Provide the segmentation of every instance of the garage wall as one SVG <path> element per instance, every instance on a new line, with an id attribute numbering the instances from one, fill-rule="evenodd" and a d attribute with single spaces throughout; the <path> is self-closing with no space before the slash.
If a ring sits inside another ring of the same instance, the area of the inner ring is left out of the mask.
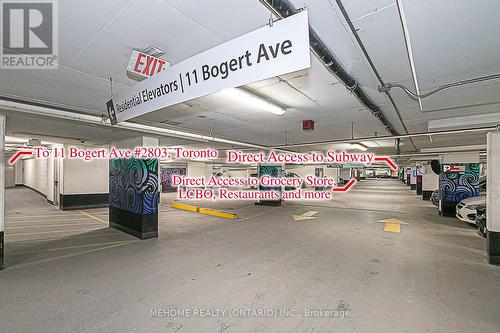
<path id="1" fill-rule="evenodd" d="M 38 192 L 44 196 L 46 196 L 47 192 L 47 159 L 39 159 L 31 158 L 29 159 L 24 159 L 22 165 L 23 166 L 22 175 L 23 182 L 22 184 Z"/>
<path id="2" fill-rule="evenodd" d="M 22 160 L 18 160 L 15 164 L 15 184 L 18 185 L 22 185 L 23 183 L 23 162 Z"/>
<path id="3" fill-rule="evenodd" d="M 212 174 L 212 165 L 209 165 L 203 162 L 188 162 L 187 172 L 187 176 L 192 177 L 202 177 L 209 178 Z"/>
<path id="4" fill-rule="evenodd" d="M 295 167 L 287 167 L 285 171 L 294 172 L 299 176 L 303 178 L 304 178 L 311 175 L 314 176 L 315 174 L 315 170 L 316 166 L 299 166 Z"/>
<path id="5" fill-rule="evenodd" d="M 54 158 L 50 158 L 48 159 L 47 160 L 47 176 L 46 181 L 47 179 L 46 190 L 46 194 L 48 202 L 52 204 L 54 203 L 54 164 L 55 162 Z"/>
<path id="6" fill-rule="evenodd" d="M 14 187 L 15 185 L 15 167 L 10 165 L 7 163 L 6 162 L 5 169 L 5 188 Z"/>
<path id="7" fill-rule="evenodd" d="M 345 180 L 349 180 L 351 176 L 351 169 L 345 168 L 341 168 L 343 169 L 340 169 L 339 177 Z"/>
<path id="8" fill-rule="evenodd" d="M 340 173 L 340 169 L 338 168 L 325 168 L 325 176 L 333 178 L 337 181 Z"/>
<path id="9" fill-rule="evenodd" d="M 249 173 L 248 170 L 244 169 L 245 170 L 231 170 L 230 168 L 229 174 L 230 172 L 230 177 L 234 178 L 241 177 L 241 178 L 248 177 Z"/>

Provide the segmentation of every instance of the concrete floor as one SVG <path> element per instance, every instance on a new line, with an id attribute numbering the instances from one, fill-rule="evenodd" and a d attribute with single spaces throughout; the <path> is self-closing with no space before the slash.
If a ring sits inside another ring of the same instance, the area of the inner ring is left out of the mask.
<path id="1" fill-rule="evenodd" d="M 311 203 L 287 203 L 280 207 L 262 207 L 246 202 L 216 204 L 238 212 L 242 219 L 229 220 L 170 209 L 167 200 L 160 208 L 160 239 L 141 241 L 105 226 L 107 209 L 69 212 L 61 212 L 46 205 L 38 195 L 26 189 L 14 189 L 7 192 L 6 254 L 8 267 L 0 273 L 0 331 L 5 332 L 420 332 L 498 332 L 500 327 L 500 268 L 486 264 L 485 240 L 477 235 L 475 230 L 455 219 L 438 217 L 436 208 L 415 195 L 409 188 L 394 180 L 363 181 L 347 194 L 338 194 L 331 202 Z M 225 315 L 213 313 L 213 317 L 175 316 L 153 317 L 150 312 L 155 309 L 226 309 Z M 278 317 L 243 317 L 248 309 L 277 310 L 294 310 L 294 316 L 276 312 Z M 338 310 L 350 316 L 329 318 L 304 316 L 306 309 Z M 384 224 L 377 221 L 395 217 L 410 224 L 401 226 L 401 233 L 384 232 Z M 294 221 L 290 215 L 303 213 L 311 210 L 319 212 L 314 220 Z"/>

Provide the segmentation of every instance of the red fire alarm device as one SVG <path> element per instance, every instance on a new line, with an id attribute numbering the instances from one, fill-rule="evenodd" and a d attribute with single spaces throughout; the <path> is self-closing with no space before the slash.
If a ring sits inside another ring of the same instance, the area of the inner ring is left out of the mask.
<path id="1" fill-rule="evenodd" d="M 304 120 L 303 123 L 303 130 L 306 131 L 313 131 L 314 129 L 314 121 L 312 120 Z"/>

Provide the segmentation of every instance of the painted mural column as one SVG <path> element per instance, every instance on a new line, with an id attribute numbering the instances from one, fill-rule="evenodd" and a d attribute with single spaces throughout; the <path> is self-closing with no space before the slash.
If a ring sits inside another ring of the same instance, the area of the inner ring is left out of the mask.
<path id="1" fill-rule="evenodd" d="M 5 136 L 6 120 L 6 116 L 0 113 L 0 271 L 3 267 L 4 261 L 4 222 L 5 214 L 4 210 L 5 204 Z"/>
<path id="2" fill-rule="evenodd" d="M 274 192 L 277 196 L 276 198 L 259 200 L 256 204 L 260 205 L 275 206 L 281 206 L 282 200 L 281 196 L 282 194 L 282 190 L 281 186 L 277 187 L 266 187 L 259 184 L 259 192 Z M 274 178 L 279 178 L 283 176 L 283 169 L 281 165 L 277 164 L 258 164 L 258 178 L 261 178 L 263 176 L 268 176 Z"/>
<path id="3" fill-rule="evenodd" d="M 491 264 L 500 265 L 500 171 L 500 132 L 498 131 L 488 133 L 487 138 L 487 210 L 486 223 L 487 245 L 488 262 Z"/>
<path id="4" fill-rule="evenodd" d="M 456 205 L 462 200 L 469 197 L 474 197 L 479 195 L 479 180 L 480 176 L 479 171 L 479 153 L 464 153 L 460 154 L 448 154 L 440 156 L 441 170 L 439 178 L 439 214 L 443 216 L 456 216 Z"/>
<path id="5" fill-rule="evenodd" d="M 153 158 L 147 159 L 125 158 L 109 159 L 109 226 L 130 234 L 140 239 L 154 238 L 158 237 L 158 207 L 160 194 L 159 191 L 158 159 Z M 111 143 L 111 146 L 121 149 L 133 149 L 136 147 L 158 147 L 158 139 L 147 137 L 138 137 Z"/>

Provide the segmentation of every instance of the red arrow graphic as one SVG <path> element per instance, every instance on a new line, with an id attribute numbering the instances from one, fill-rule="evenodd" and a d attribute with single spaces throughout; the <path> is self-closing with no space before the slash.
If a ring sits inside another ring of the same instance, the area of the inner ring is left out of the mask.
<path id="1" fill-rule="evenodd" d="M 340 187 L 332 188 L 333 193 L 334 192 L 344 192 L 348 191 L 350 187 L 351 187 L 357 182 L 354 178 L 350 180 L 347 185 L 343 187 Z"/>
<path id="2" fill-rule="evenodd" d="M 375 161 L 381 161 L 385 162 L 394 170 L 398 170 L 398 167 L 390 158 L 386 157 L 375 157 Z"/>
<path id="3" fill-rule="evenodd" d="M 9 160 L 9 164 L 12 165 L 16 162 L 16 160 L 20 158 L 23 155 L 32 155 L 32 152 L 26 151 L 19 151 Z"/>

